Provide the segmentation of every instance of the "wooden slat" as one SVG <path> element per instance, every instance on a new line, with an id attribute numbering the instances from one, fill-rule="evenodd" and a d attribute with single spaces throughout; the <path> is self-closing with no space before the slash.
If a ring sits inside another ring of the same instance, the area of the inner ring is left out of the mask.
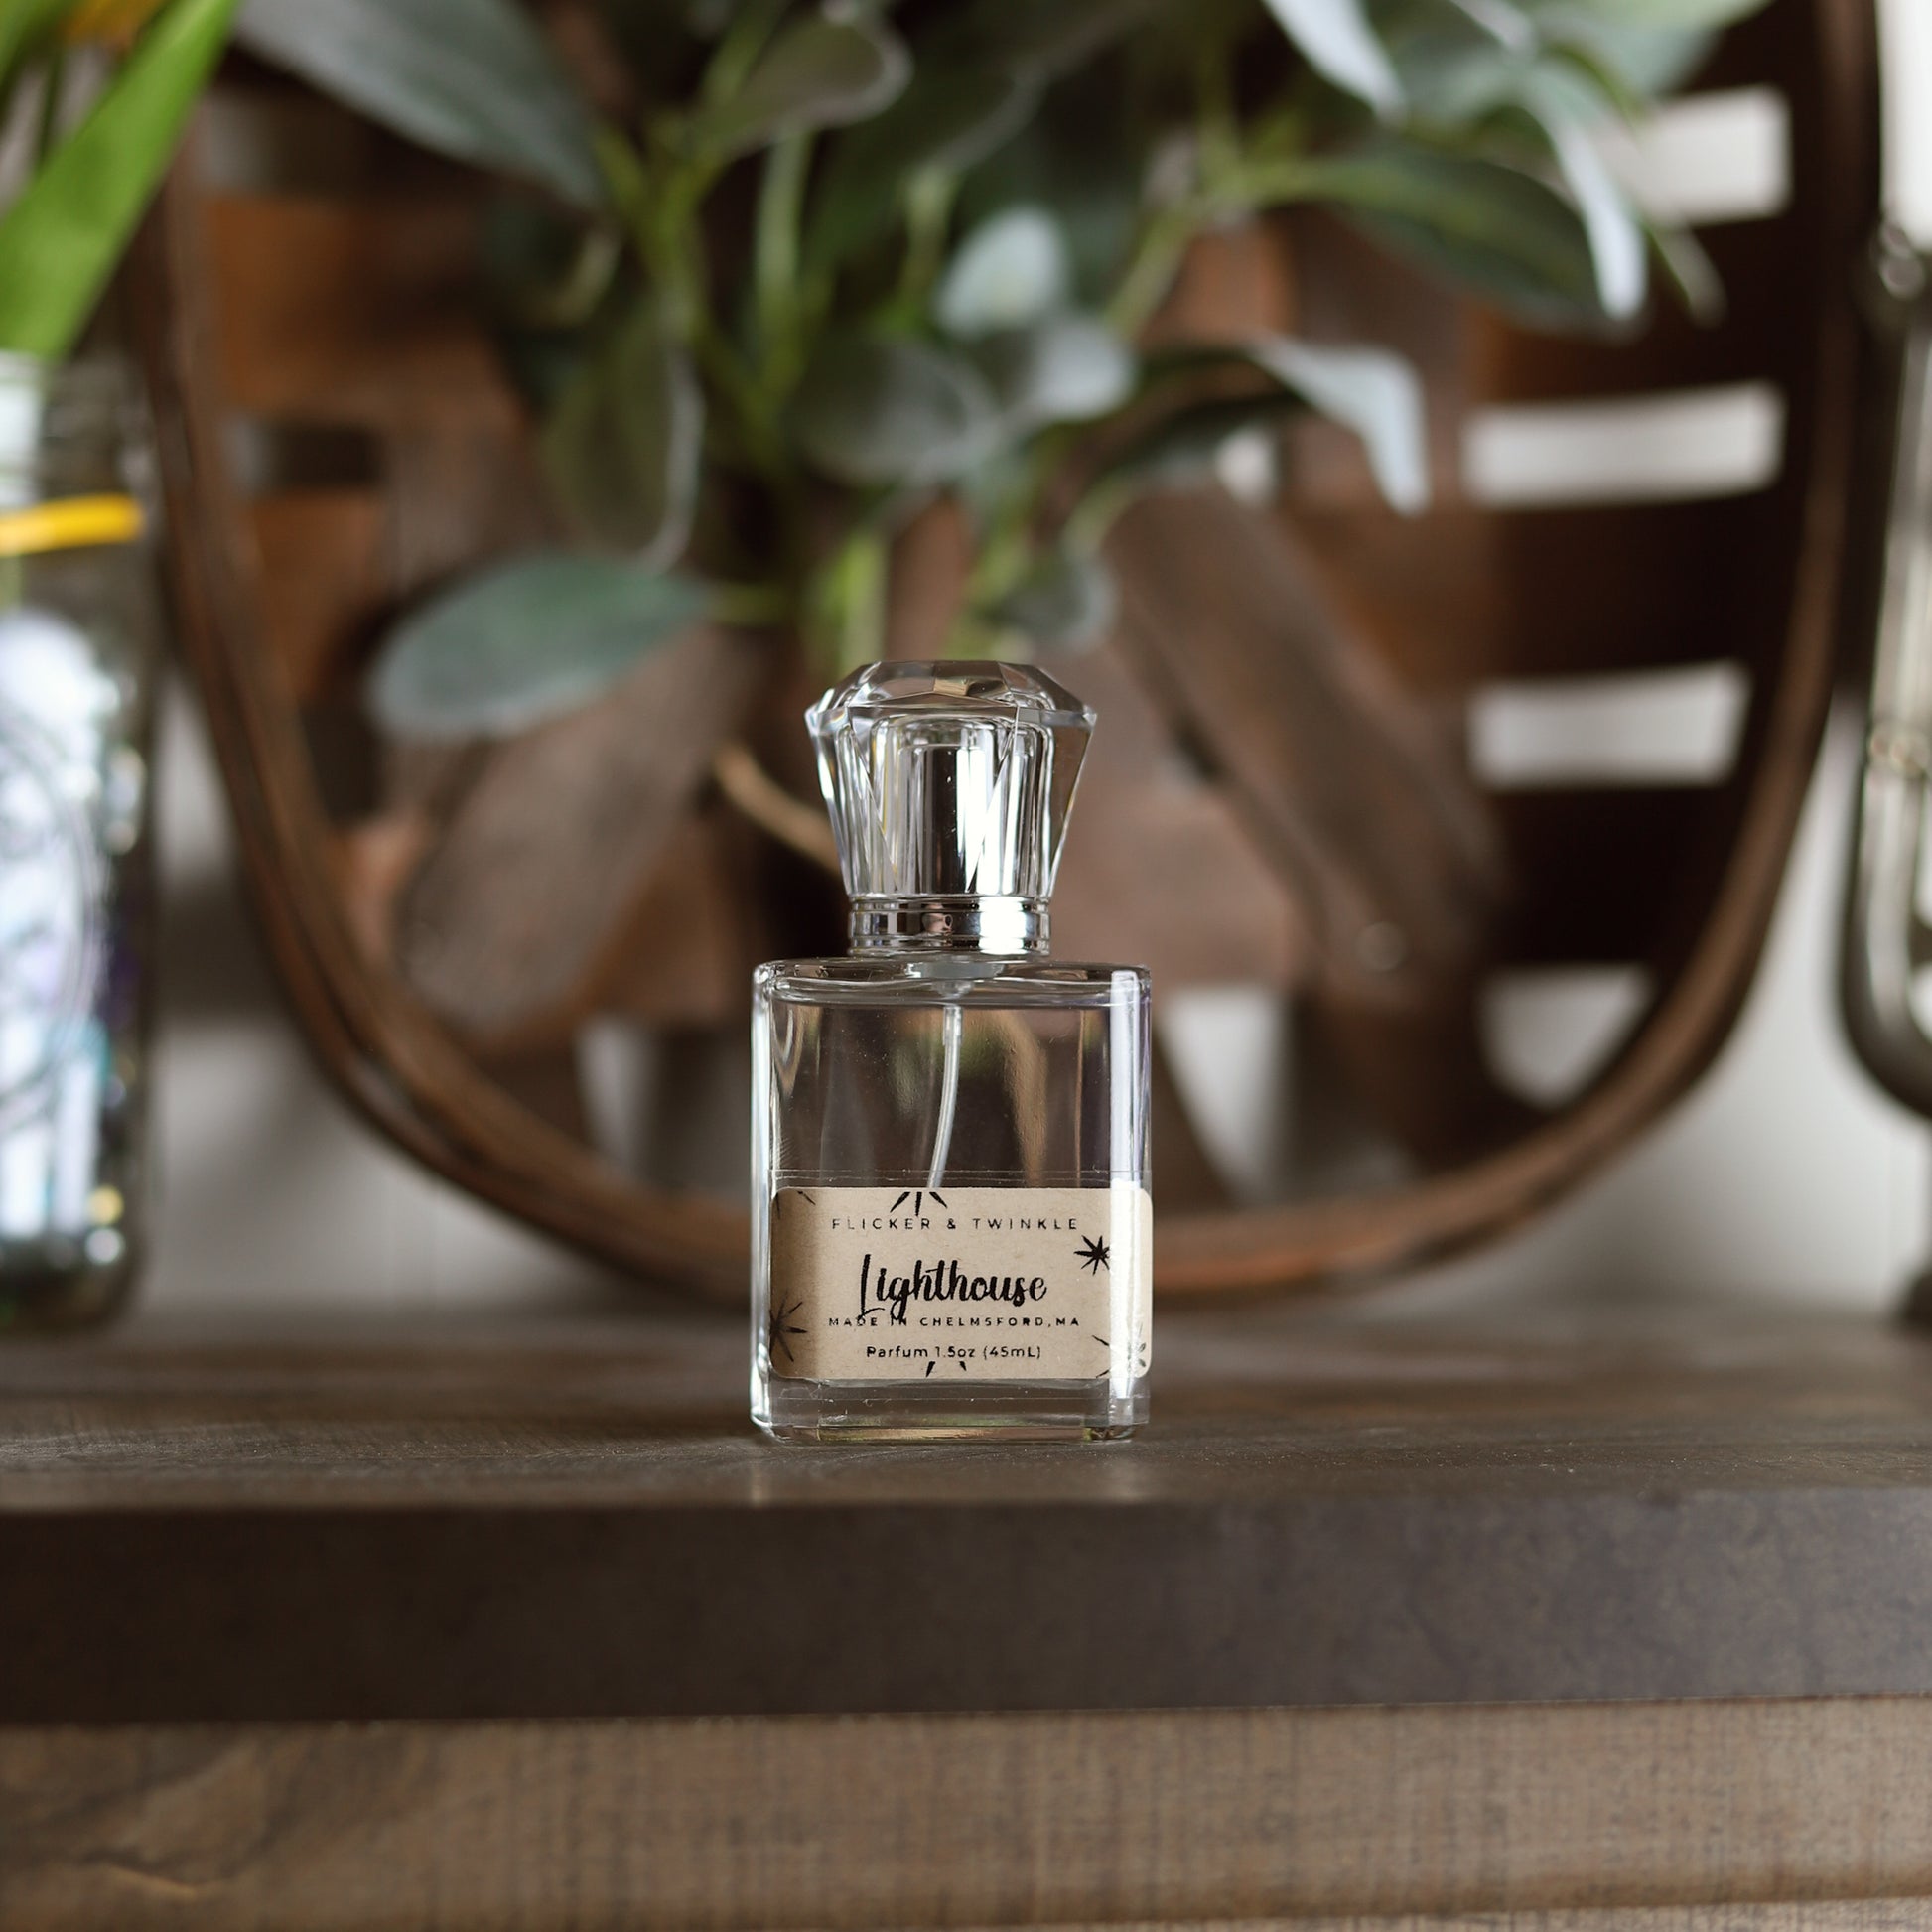
<path id="1" fill-rule="evenodd" d="M 1533 401 L 1625 396 L 1751 379 L 1802 380 L 1807 344 L 1791 310 L 1756 293 L 1777 287 L 1803 243 L 1804 226 L 1796 214 L 1710 230 L 1701 238 L 1727 294 L 1724 317 L 1710 324 L 1693 319 L 1671 293 L 1659 290 L 1642 330 L 1602 341 L 1528 333 L 1491 318 L 1473 326 L 1469 345 L 1471 394 L 1481 400 Z"/>
<path id="2" fill-rule="evenodd" d="M 649 870 L 631 911 L 618 922 L 590 970 L 585 1002 L 599 1011 L 621 1013 L 660 1027 L 737 1029 L 743 1025 L 752 971 L 774 950 L 777 942 L 762 904 L 746 884 L 752 829 L 716 804 L 688 814 L 674 826 Z"/>
<path id="3" fill-rule="evenodd" d="M 501 553 L 534 547 L 554 538 L 555 520 L 533 450 L 533 425 L 519 408 L 409 427 L 386 443 L 384 469 L 390 512 L 390 591 L 397 600 L 416 596 Z"/>
<path id="4" fill-rule="evenodd" d="M 151 1319 L 89 1343 L 10 1336 L 0 1383 L 0 1724 L 556 1720 L 869 1712 L 1127 1710 L 1744 1697 L 1924 1696 L 1932 1687 L 1924 1614 L 1932 1580 L 1932 1343 L 1870 1317 L 1724 1305 L 1512 1307 L 1427 1321 L 1255 1306 L 1209 1314 L 1157 1302 L 1152 1426 L 1130 1447 L 1052 1451 L 994 1440 L 880 1451 L 790 1449 L 761 1441 L 747 1419 L 745 1311 L 454 1320 L 289 1316 L 268 1278 L 256 1313 L 219 1322 Z"/>
<path id="5" fill-rule="evenodd" d="M 210 269 L 222 293 L 216 312 L 220 384 L 228 407 L 270 417 L 390 427 L 439 421 L 513 421 L 518 411 L 486 337 L 476 325 L 473 208 L 462 202 L 391 200 L 357 202 L 246 196 L 210 197 L 204 207 Z"/>
<path id="6" fill-rule="evenodd" d="M 170 1928 L 233 1932 L 383 1926 L 540 1932 L 559 1926 L 826 1928 L 892 1925 L 1137 1932 L 1907 1932 L 1932 1920 L 1932 1810 L 1922 1802 L 1932 1710 L 1923 1699 L 1837 1702 L 1076 1716 L 760 1720 L 636 1724 L 37 1727 L 0 1733 L 0 1828 L 9 1842 L 8 1922 L 14 1932 Z"/>
<path id="7" fill-rule="evenodd" d="M 389 971 L 393 961 L 395 905 L 397 898 L 422 862 L 433 838 L 433 824 L 422 811 L 398 809 L 379 817 L 365 817 L 343 827 L 331 840 L 331 870 L 346 923 L 363 957 L 377 970 Z"/>
<path id="8" fill-rule="evenodd" d="M 537 1119 L 581 1142 L 591 1139 L 585 1099 L 573 1035 L 522 1044 L 512 1051 L 479 1053 L 478 1064 L 483 1072 Z"/>
<path id="9" fill-rule="evenodd" d="M 1218 785 L 1121 786 L 1111 804 L 1102 784 L 1083 793 L 1081 811 L 1108 815 L 1105 836 L 1084 838 L 1063 873 L 1052 909 L 1053 950 L 1070 959 L 1130 960 L 1149 966 L 1164 990 L 1196 985 L 1253 984 L 1284 987 L 1304 982 L 1309 972 L 1309 946 L 1303 916 L 1282 877 L 1264 862 L 1237 810 Z"/>
<path id="10" fill-rule="evenodd" d="M 254 501 L 247 513 L 259 566 L 257 585 L 264 643 L 283 665 L 294 701 L 307 706 L 341 685 L 366 639 L 371 614 L 387 600 L 387 509 L 380 494 L 371 489 L 280 492 Z"/>
<path id="11" fill-rule="evenodd" d="M 1480 1031 L 1477 981 L 1472 978 L 1443 988 L 1432 1004 L 1402 1007 L 1331 1000 L 1309 1011 L 1307 1044 L 1317 1044 L 1324 1064 L 1341 1076 L 1347 1112 L 1384 1152 L 1386 1178 L 1412 1170 L 1438 1171 L 1466 1161 L 1473 1150 L 1495 1147 L 1534 1129 L 1543 1114 L 1497 1081 Z"/>
<path id="12" fill-rule="evenodd" d="M 1178 728 L 1212 759 L 1265 854 L 1291 885 L 1303 910 L 1321 979 L 1349 997 L 1404 1005 L 1429 996 L 1481 952 L 1494 904 L 1496 854 L 1484 809 L 1437 716 L 1361 651 L 1319 593 L 1302 546 L 1269 517 L 1214 493 L 1144 498 L 1122 518 L 1111 549 L 1123 580 L 1122 648 Z M 1378 956 L 1371 936 L 1394 936 L 1393 948 Z"/>
<path id="13" fill-rule="evenodd" d="M 1153 1036 L 1150 1064 L 1149 1118 L 1151 1143 L 1161 1150 L 1159 1170 L 1151 1184 L 1158 1211 L 1204 1212 L 1223 1211 L 1230 1205 L 1230 1190 L 1226 1179 L 1201 1139 L 1186 1097 L 1175 1074 L 1172 1047 L 1159 1031 Z"/>
<path id="14" fill-rule="evenodd" d="M 1780 574 L 1764 570 L 1760 551 L 1785 521 L 1772 499 L 1756 496 L 1693 504 L 1646 504 L 1609 509 L 1437 513 L 1412 522 L 1373 508 L 1356 513 L 1298 513 L 1294 519 L 1324 584 L 1406 683 L 1424 692 L 1456 694 L 1488 679 L 1583 675 L 1734 658 L 1747 664 L 1766 663 L 1783 645 Z"/>
<path id="15" fill-rule="evenodd" d="M 1115 647 L 1092 651 L 1066 674 L 1102 718 L 1091 742 L 1053 901 L 1053 951 L 1065 958 L 1133 961 L 1149 966 L 1161 987 L 1242 983 L 1284 987 L 1307 978 L 1311 951 L 1303 915 L 1281 874 L 1270 866 L 1225 787 L 1207 778 L 1183 757 L 1168 724 Z"/>
<path id="16" fill-rule="evenodd" d="M 424 866 L 397 903 L 397 961 L 413 990 L 441 1015 L 476 1035 L 499 1042 L 549 1036 L 585 1014 L 599 966 L 669 838 L 704 784 L 717 745 L 736 733 L 760 668 L 758 647 L 744 636 L 699 626 L 658 650 L 602 700 L 491 750 Z"/>
<path id="17" fill-rule="evenodd" d="M 1609 963 L 1649 959 L 1675 935 L 1686 915 L 1687 885 L 1697 879 L 1705 851 L 1720 831 L 1710 788 L 1681 787 L 1664 789 L 1509 792 L 1494 799 L 1514 886 L 1496 933 L 1496 958 L 1514 964 Z"/>
<path id="18" fill-rule="evenodd" d="M 475 185 L 475 175 L 459 163 L 437 156 L 315 92 L 288 73 L 230 60 L 199 110 L 196 144 L 203 176 L 214 191 L 342 199 L 450 194 Z"/>

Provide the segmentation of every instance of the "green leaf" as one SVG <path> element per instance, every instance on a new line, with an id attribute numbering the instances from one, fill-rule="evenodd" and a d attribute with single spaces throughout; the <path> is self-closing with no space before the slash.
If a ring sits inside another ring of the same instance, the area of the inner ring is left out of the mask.
<path id="1" fill-rule="evenodd" d="M 680 557 L 688 540 L 698 489 L 705 402 L 685 352 L 664 331 L 653 308 L 641 306 L 566 386 L 545 427 L 542 452 L 556 495 L 576 530 L 592 543 L 630 552 L 640 565 L 661 569 Z"/>
<path id="2" fill-rule="evenodd" d="M 1525 51 L 1533 47 L 1537 37 L 1535 28 L 1529 18 L 1513 0 L 1447 0 L 1500 46 Z"/>
<path id="3" fill-rule="evenodd" d="M 1736 10 L 1726 6 L 1725 19 L 1703 22 L 1694 18 L 1678 21 L 1662 18 L 1648 3 L 1627 7 L 1618 0 L 1527 0 L 1545 43 L 1553 47 L 1581 47 L 1615 74 L 1628 92 L 1654 99 L 1678 90 L 1705 62 L 1718 40 L 1718 30 L 1732 18 L 1754 10 L 1761 0 L 1741 0 Z"/>
<path id="4" fill-rule="evenodd" d="M 922 342 L 894 338 L 846 336 L 832 339 L 815 355 L 802 381 L 792 416 L 792 430 L 807 459 L 826 476 L 859 486 L 931 483 L 959 475 L 984 457 L 997 443 L 1001 416 L 991 388 L 970 362 Z"/>
<path id="5" fill-rule="evenodd" d="M 1705 63 L 1716 45 L 1717 36 L 1711 33 L 1621 29 L 1610 23 L 1580 23 L 1560 44 L 1574 59 L 1579 54 L 1595 62 L 1611 78 L 1624 99 L 1655 100 L 1680 90 Z"/>
<path id="6" fill-rule="evenodd" d="M 1022 205 L 1002 211 L 971 231 L 958 247 L 934 296 L 934 313 L 941 327 L 956 338 L 970 339 L 1031 324 L 1060 308 L 1068 297 L 1071 278 L 1067 248 L 1058 226 L 1046 209 Z"/>
<path id="7" fill-rule="evenodd" d="M 1015 587 L 980 614 L 995 626 L 1017 632 L 1037 646 L 1076 651 L 1100 641 L 1111 629 L 1118 613 L 1118 588 L 1112 573 L 1101 559 L 1060 547 L 1039 560 Z"/>
<path id="8" fill-rule="evenodd" d="M 1332 84 L 1370 104 L 1382 116 L 1389 119 L 1400 113 L 1404 104 L 1403 91 L 1394 67 L 1370 23 L 1362 0 L 1264 0 L 1269 10 L 1316 70 Z"/>
<path id="9" fill-rule="evenodd" d="M 863 121 L 889 107 L 904 90 L 913 70 L 910 56 L 901 40 L 884 22 L 860 13 L 838 18 L 822 12 L 780 30 L 736 90 L 694 120 L 691 137 L 701 147 L 723 158 L 749 152 L 792 135 Z"/>
<path id="10" fill-rule="evenodd" d="M 1722 278 L 1704 248 L 1689 230 L 1651 221 L 1645 229 L 1656 260 L 1685 311 L 1696 321 L 1711 326 L 1723 320 L 1726 305 Z"/>
<path id="11" fill-rule="evenodd" d="M 1642 31 L 1705 32 L 1727 26 L 1763 9 L 1767 0 L 1528 0 L 1529 9 L 1548 22 L 1589 18 L 1618 28 Z"/>
<path id="12" fill-rule="evenodd" d="M 1466 126 L 1514 99 L 1533 63 L 1535 51 L 1503 43 L 1465 18 L 1437 15 L 1420 18 L 1389 36 L 1389 48 L 1411 112 L 1431 123 L 1449 127 Z"/>
<path id="13" fill-rule="evenodd" d="M 557 206 L 521 192 L 493 198 L 484 208 L 479 234 L 480 263 L 491 311 L 517 329 L 549 331 L 576 330 L 589 322 L 613 290 L 621 257 L 621 242 L 612 225 L 588 224 Z"/>
<path id="14" fill-rule="evenodd" d="M 604 201 L 604 187 L 592 140 L 593 116 L 540 32 L 515 0 L 249 0 L 236 33 L 256 57 L 289 70 L 357 112 L 432 151 L 516 178 L 538 182 L 576 206 L 595 207 Z"/>
<path id="15" fill-rule="evenodd" d="M 694 47 L 718 39 L 731 25 L 741 9 L 741 0 L 598 0 L 598 10 L 618 49 L 656 84 L 661 78 L 661 63 L 668 52 L 683 56 L 685 42 Z M 652 94 L 662 99 L 663 88 L 653 83 Z"/>
<path id="16" fill-rule="evenodd" d="M 1582 219 L 1600 307 L 1610 318 L 1625 320 L 1640 312 L 1647 295 L 1647 244 L 1636 210 L 1601 155 L 1593 130 L 1633 104 L 1619 72 L 1602 68 L 1589 50 L 1576 46 L 1545 50 L 1533 29 L 1530 46 L 1504 42 L 1465 19 L 1452 20 L 1416 14 L 1390 41 L 1413 109 L 1431 121 L 1448 126 L 1473 126 L 1498 160 L 1519 134 L 1525 159 L 1547 160 Z"/>
<path id="17" fill-rule="evenodd" d="M 1528 74 L 1518 99 L 1547 142 L 1559 175 L 1583 220 L 1593 267 L 1597 296 L 1605 314 L 1624 321 L 1640 312 L 1647 297 L 1647 243 L 1643 228 L 1627 194 L 1611 172 L 1587 127 L 1569 111 L 1564 95 L 1548 75 Z"/>
<path id="18" fill-rule="evenodd" d="M 0 97 L 4 96 L 7 84 L 18 66 L 38 45 L 75 0 L 0 0 Z"/>
<path id="19" fill-rule="evenodd" d="M 1265 427 L 1283 416 L 1304 413 L 1309 406 L 1299 393 L 1277 392 L 1262 395 L 1212 398 L 1180 406 L 1153 423 L 1120 452 L 1096 481 L 1095 506 L 1082 506 L 1077 520 L 1096 535 L 1121 505 L 1132 496 L 1152 490 L 1179 490 L 1203 486 L 1217 480 L 1222 454 L 1232 439 Z"/>
<path id="20" fill-rule="evenodd" d="M 1412 114 L 1429 121 L 1464 125 L 1520 97 L 1527 75 L 1570 89 L 1628 119 L 1651 101 L 1678 88 L 1703 62 L 1716 40 L 1714 33 L 1632 25 L 1618 8 L 1577 0 L 1537 7 L 1529 0 L 1399 0 L 1377 14 Z"/>
<path id="21" fill-rule="evenodd" d="M 1025 72 L 991 69 L 956 72 L 920 69 L 899 99 L 883 113 L 843 133 L 830 148 L 813 202 L 804 248 L 805 262 L 815 270 L 838 265 L 878 238 L 891 226 L 909 180 L 924 171 L 955 173 L 971 169 L 1020 129 L 1037 108 L 1040 84 Z"/>
<path id="22" fill-rule="evenodd" d="M 1163 5 L 1166 0 L 975 0 L 950 23 L 948 33 L 936 39 L 932 55 L 939 61 L 975 58 L 1040 78 L 1052 79 L 1088 62 Z"/>
<path id="23" fill-rule="evenodd" d="M 1427 427 L 1423 388 L 1415 369 L 1402 357 L 1381 348 L 1318 345 L 1273 336 L 1241 344 L 1238 353 L 1325 416 L 1349 428 L 1361 439 L 1379 488 L 1390 504 L 1407 515 L 1419 512 L 1429 501 Z"/>
<path id="24" fill-rule="evenodd" d="M 69 136 L 0 219 L 0 347 L 50 360 L 64 357 L 77 340 L 173 153 L 183 122 L 224 45 L 236 0 L 174 0 L 147 30 L 77 129 Z"/>
<path id="25" fill-rule="evenodd" d="M 1142 487 L 1174 487 L 1205 481 L 1231 438 L 1290 408 L 1312 408 L 1360 437 L 1379 488 L 1392 506 L 1408 515 L 1427 507 L 1429 492 L 1426 407 L 1421 380 L 1406 358 L 1373 346 L 1318 345 L 1282 337 L 1260 337 L 1239 343 L 1191 345 L 1163 352 L 1150 366 L 1156 375 L 1183 374 L 1237 365 L 1258 371 L 1280 387 L 1276 396 L 1216 397 L 1184 406 L 1153 426 L 1109 467 L 1108 483 L 1132 482 Z"/>
<path id="26" fill-rule="evenodd" d="M 975 227 L 1010 207 L 1030 205 L 1049 211 L 1067 247 L 1074 289 L 1085 306 L 1103 306 L 1116 287 L 1139 231 L 1152 129 L 1126 98 L 1114 75 L 1102 73 L 1073 76 L 1054 86 L 1050 112 L 1035 115 L 1021 130 L 963 178 L 957 210 L 962 223 Z"/>
<path id="27" fill-rule="evenodd" d="M 1296 166 L 1291 191 L 1293 198 L 1327 203 L 1392 248 L 1532 323 L 1562 327 L 1601 321 L 1595 266 L 1581 215 L 1561 194 L 1532 174 L 1490 159 L 1404 143 Z"/>
<path id="28" fill-rule="evenodd" d="M 1132 391 L 1136 376 L 1135 356 L 1127 344 L 1096 317 L 1069 314 L 1052 316 L 1031 326 L 990 336 L 976 347 L 975 360 L 991 382 L 1008 434 L 1021 436 L 1051 423 L 1089 421 L 1119 407 Z"/>
<path id="29" fill-rule="evenodd" d="M 510 735 L 581 707 L 615 685 L 651 651 L 703 617 L 708 599 L 703 584 L 630 562 L 545 552 L 501 566 L 432 600 L 399 622 L 382 646 L 367 691 L 377 721 L 393 736 L 431 742 Z"/>

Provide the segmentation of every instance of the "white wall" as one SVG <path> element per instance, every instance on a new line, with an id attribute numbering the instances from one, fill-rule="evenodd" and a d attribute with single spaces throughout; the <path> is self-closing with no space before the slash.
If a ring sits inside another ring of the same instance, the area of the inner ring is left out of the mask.
<path id="1" fill-rule="evenodd" d="M 1618 1165 L 1531 1229 L 1495 1250 L 1438 1272 L 1430 1285 L 1441 1292 L 1633 1296 L 1705 1289 L 1876 1309 L 1888 1305 L 1932 1256 L 1932 1167 L 1924 1124 L 1883 1095 L 1854 1062 L 1840 1027 L 1836 1001 L 1837 951 L 1860 731 L 1858 718 L 1844 710 L 1835 720 L 1804 816 L 1763 964 L 1735 1034 L 1704 1082 Z"/>
<path id="2" fill-rule="evenodd" d="M 164 930 L 155 1097 L 159 1192 L 147 1303 L 154 1310 L 341 1306 L 395 1312 L 488 1307 L 597 1292 L 600 1273 L 431 1178 L 353 1117 L 314 1067 L 276 991 L 238 894 L 225 806 L 198 713 L 179 691 L 164 712 L 157 791 Z"/>

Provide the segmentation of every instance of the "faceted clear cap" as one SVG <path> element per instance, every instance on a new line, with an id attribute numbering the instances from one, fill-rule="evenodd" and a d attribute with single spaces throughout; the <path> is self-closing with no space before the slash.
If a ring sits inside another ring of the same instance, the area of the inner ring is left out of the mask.
<path id="1" fill-rule="evenodd" d="M 805 715 L 838 843 L 847 891 L 854 897 L 1001 897 L 1042 900 L 1050 896 L 1075 788 L 1095 719 L 1095 712 L 1050 678 L 1031 666 L 993 662 L 889 662 L 862 667 L 826 693 Z"/>

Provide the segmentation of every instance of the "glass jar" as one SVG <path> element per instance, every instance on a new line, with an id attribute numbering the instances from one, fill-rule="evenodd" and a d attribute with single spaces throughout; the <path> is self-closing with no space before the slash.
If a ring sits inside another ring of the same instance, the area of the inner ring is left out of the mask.
<path id="1" fill-rule="evenodd" d="M 147 514 L 147 448 L 134 385 L 124 363 L 107 357 L 58 366 L 0 354 L 0 1330 L 73 1325 L 102 1318 L 125 1300 L 141 1259 L 146 1167 L 145 1091 L 155 929 L 149 787 L 159 617 Z"/>

